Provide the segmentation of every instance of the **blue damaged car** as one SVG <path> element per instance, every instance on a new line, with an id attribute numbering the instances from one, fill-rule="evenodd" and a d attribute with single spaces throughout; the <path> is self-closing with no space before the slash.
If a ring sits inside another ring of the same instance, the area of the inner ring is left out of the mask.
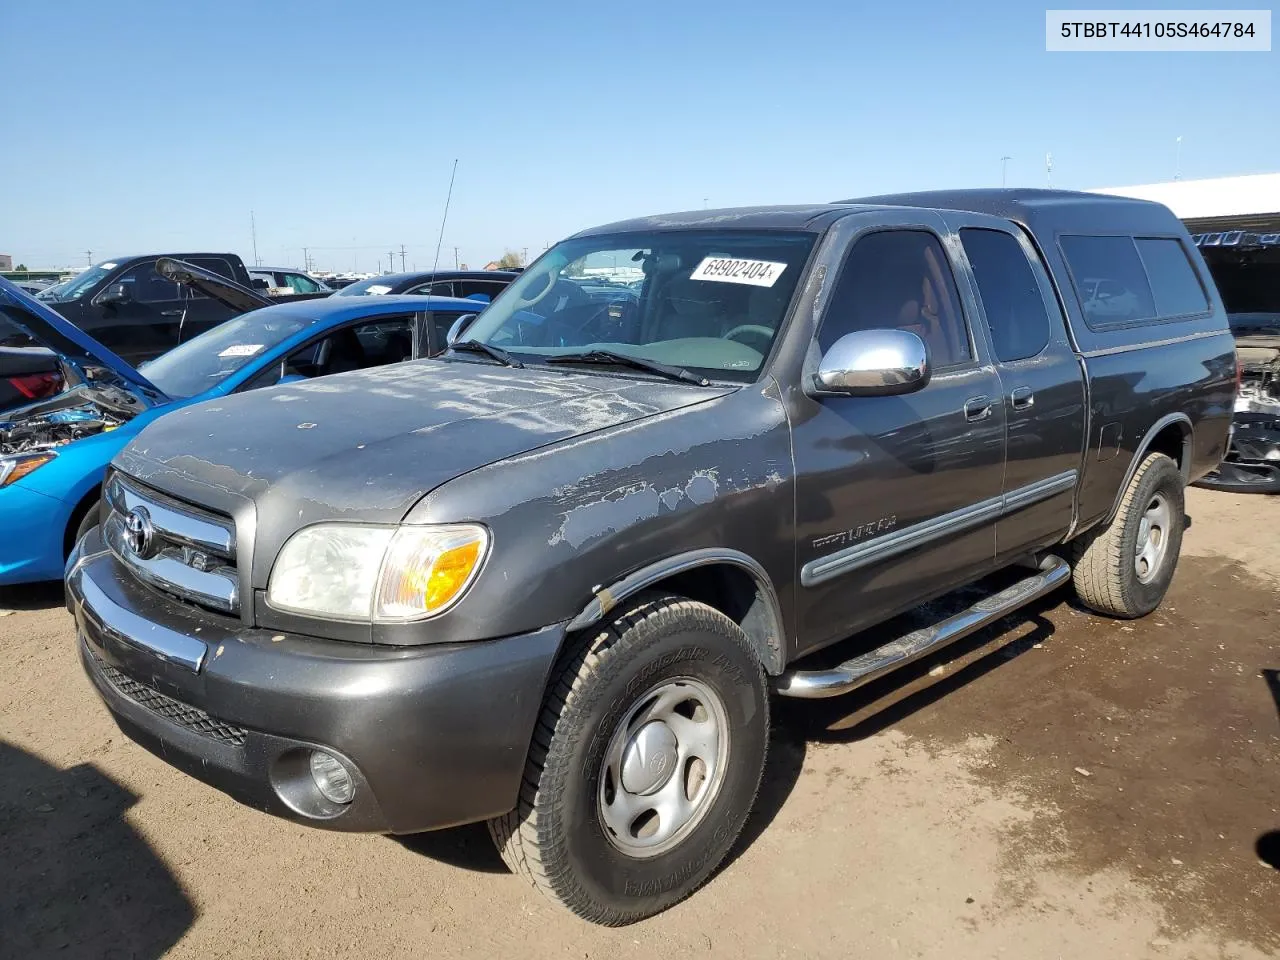
<path id="1" fill-rule="evenodd" d="M 311 378 L 437 354 L 444 348 L 448 329 L 459 317 L 483 307 L 474 300 L 440 297 L 400 296 L 305 300 L 250 309 L 136 368 L 8 281 L 0 279 L 0 326 L 56 351 L 67 387 L 55 396 L 0 413 L 0 586 L 61 578 L 66 556 L 80 535 L 96 523 L 100 486 L 108 463 L 147 423 L 183 406 L 300 378 Z M 201 286 L 201 270 L 173 260 L 170 269 L 209 296 L 232 296 L 242 308 L 267 301 L 249 291 L 213 277 L 219 288 Z"/>

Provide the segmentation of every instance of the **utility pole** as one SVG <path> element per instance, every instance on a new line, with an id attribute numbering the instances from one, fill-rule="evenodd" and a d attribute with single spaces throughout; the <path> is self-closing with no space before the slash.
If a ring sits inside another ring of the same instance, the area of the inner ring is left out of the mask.
<path id="1" fill-rule="evenodd" d="M 1046 169 L 1046 187 L 1052 187 L 1052 154 L 1047 152 L 1045 157 Z"/>
<path id="2" fill-rule="evenodd" d="M 86 256 L 88 265 L 92 266 L 93 261 L 92 260 L 92 254 L 91 250 L 86 250 Z"/>
<path id="3" fill-rule="evenodd" d="M 1013 158 L 1009 156 L 1004 156 L 1001 158 L 1002 172 L 1002 180 L 1001 184 L 1004 188 L 1007 184 L 1007 162 Z"/>
<path id="4" fill-rule="evenodd" d="M 455 261 L 455 269 L 460 269 L 459 264 L 459 247 L 454 245 Z"/>
<path id="5" fill-rule="evenodd" d="M 310 269 L 309 248 L 304 246 L 303 248 L 304 256 L 304 271 L 308 273 Z"/>
<path id="6" fill-rule="evenodd" d="M 405 245 L 401 244 L 400 247 L 400 253 L 402 272 L 406 270 L 405 260 L 406 256 L 405 249 Z"/>
<path id="7" fill-rule="evenodd" d="M 709 198 L 705 197 L 703 198 L 704 208 L 705 209 L 709 208 L 708 207 L 709 202 Z"/>
<path id="8" fill-rule="evenodd" d="M 394 251 L 388 251 L 388 273 L 394 271 Z"/>
<path id="9" fill-rule="evenodd" d="M 261 261 L 258 255 L 258 251 L 256 243 L 256 222 L 254 212 L 251 208 L 251 229 L 253 252 L 255 266 L 261 266 Z"/>
<path id="10" fill-rule="evenodd" d="M 1180 180 L 1180 157 L 1182 140 L 1182 136 L 1178 136 L 1176 139 L 1175 162 L 1174 181 Z"/>

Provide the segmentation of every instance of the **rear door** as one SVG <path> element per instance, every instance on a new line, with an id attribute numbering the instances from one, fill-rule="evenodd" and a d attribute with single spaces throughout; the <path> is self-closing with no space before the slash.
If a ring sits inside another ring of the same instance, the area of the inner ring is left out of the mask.
<path id="1" fill-rule="evenodd" d="M 796 507 L 801 651 L 819 647 L 980 575 L 993 565 L 1003 476 L 1005 428 L 999 378 L 986 353 L 986 338 L 972 334 L 949 254 L 945 223 L 934 213 L 913 210 L 919 225 L 902 226 L 901 214 L 856 218 L 865 230 L 854 238 L 825 301 L 811 355 L 819 356 L 844 334 L 862 329 L 899 328 L 919 333 L 929 349 L 933 378 L 921 391 L 899 396 L 802 398 L 791 414 L 797 485 Z"/>
<path id="2" fill-rule="evenodd" d="M 1001 383 L 1007 436 L 1003 491 L 1003 515 L 996 528 L 997 553 L 1000 561 L 1057 542 L 1071 525 L 1084 440 L 1086 401 L 1082 368 L 1068 342 L 1065 320 L 1047 273 L 1029 239 L 1017 227 L 996 218 L 947 213 L 946 218 L 959 237 L 966 264 L 966 279 L 971 283 Z"/>

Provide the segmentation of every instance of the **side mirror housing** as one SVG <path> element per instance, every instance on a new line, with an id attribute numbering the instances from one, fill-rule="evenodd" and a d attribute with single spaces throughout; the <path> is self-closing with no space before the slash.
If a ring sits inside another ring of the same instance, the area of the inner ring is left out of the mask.
<path id="1" fill-rule="evenodd" d="M 463 314 L 456 319 L 449 329 L 446 336 L 446 344 L 451 345 L 457 341 L 479 314 L 472 313 L 470 314 Z"/>
<path id="2" fill-rule="evenodd" d="M 117 304 L 129 302 L 132 298 L 130 285 L 122 282 L 117 282 L 109 285 L 97 298 L 100 303 L 110 303 Z"/>
<path id="3" fill-rule="evenodd" d="M 876 396 L 900 395 L 913 392 L 927 385 L 932 373 L 926 344 L 916 333 L 895 329 L 873 329 L 846 334 L 834 343 L 823 356 L 808 391 L 811 395 Z"/>

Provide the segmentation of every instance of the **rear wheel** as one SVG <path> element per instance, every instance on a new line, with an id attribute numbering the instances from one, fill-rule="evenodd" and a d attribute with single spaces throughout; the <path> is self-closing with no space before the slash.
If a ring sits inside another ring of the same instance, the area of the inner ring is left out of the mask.
<path id="1" fill-rule="evenodd" d="M 1183 477 L 1175 462 L 1165 454 L 1147 454 L 1134 475 L 1111 522 L 1072 543 L 1074 585 L 1081 602 L 1097 612 L 1123 618 L 1136 618 L 1152 612 L 1162 601 L 1176 569 L 1185 522 Z"/>
<path id="2" fill-rule="evenodd" d="M 763 769 L 768 739 L 769 708 L 765 676 L 739 626 L 713 608 L 678 596 L 650 594 L 597 632 L 576 637 L 556 668 L 534 736 L 517 809 L 489 822 L 490 833 L 509 867 L 555 901 L 586 920 L 618 926 L 646 918 L 689 896 L 710 877 L 737 838 L 753 805 Z"/>

